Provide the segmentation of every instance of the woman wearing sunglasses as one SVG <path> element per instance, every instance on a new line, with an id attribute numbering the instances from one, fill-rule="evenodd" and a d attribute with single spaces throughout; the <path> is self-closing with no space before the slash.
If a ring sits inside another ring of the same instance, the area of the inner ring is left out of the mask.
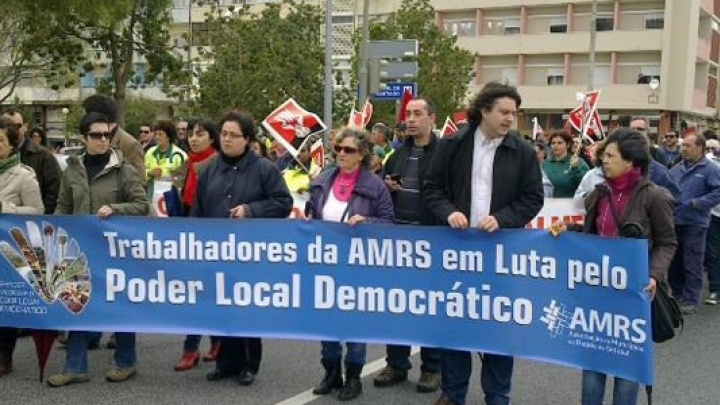
<path id="1" fill-rule="evenodd" d="M 365 131 L 346 128 L 336 136 L 334 149 L 337 167 L 321 174 L 311 185 L 311 195 L 305 212 L 313 219 L 346 223 L 352 226 L 365 223 L 394 223 L 394 211 L 392 201 L 384 182 L 369 169 L 372 155 L 372 145 Z M 366 360 L 366 344 L 362 343 L 346 342 L 347 352 L 345 356 L 345 385 L 342 376 L 342 347 L 340 342 L 322 341 L 322 364 L 325 370 L 325 375 L 319 385 L 313 390 L 314 394 L 321 395 L 328 394 L 334 389 L 340 389 L 338 398 L 342 401 L 356 398 L 362 391 L 360 376 Z"/>
<path id="2" fill-rule="evenodd" d="M 130 163 L 123 160 L 122 153 L 110 148 L 110 125 L 105 115 L 93 112 L 85 115 L 80 124 L 80 130 L 85 140 L 85 149 L 78 154 L 69 157 L 67 161 L 68 165 L 63 174 L 55 214 L 64 215 L 82 215 L 93 214 L 104 220 L 112 215 L 147 216 L 150 206 L 138 172 Z M 57 387 L 89 381 L 87 352 L 92 332 L 80 331 L 70 331 L 67 338 L 65 367 L 62 373 L 51 376 L 47 381 L 50 386 Z M 135 375 L 136 351 L 136 333 L 116 332 L 115 366 L 104 375 L 108 382 L 122 382 Z"/>

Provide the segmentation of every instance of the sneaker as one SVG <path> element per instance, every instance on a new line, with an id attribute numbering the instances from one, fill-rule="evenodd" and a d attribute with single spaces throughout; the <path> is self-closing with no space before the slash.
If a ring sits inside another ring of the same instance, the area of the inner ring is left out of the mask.
<path id="1" fill-rule="evenodd" d="M 438 390 L 441 384 L 441 374 L 436 372 L 435 373 L 427 372 L 422 372 L 421 376 L 417 384 L 417 391 L 423 393 L 429 393 L 434 392 Z"/>
<path id="2" fill-rule="evenodd" d="M 126 368 L 113 368 L 106 373 L 105 377 L 108 382 L 121 382 L 125 381 L 129 379 L 135 375 L 137 371 L 134 367 L 128 367 Z"/>
<path id="3" fill-rule="evenodd" d="M 90 379 L 87 374 L 79 374 L 61 373 L 49 377 L 47 380 L 48 385 L 52 387 L 60 387 L 76 383 L 81 383 L 88 382 Z"/>
<path id="4" fill-rule="evenodd" d="M 696 313 L 696 306 L 693 304 L 682 304 L 681 307 L 682 313 L 685 315 L 691 315 Z"/>
<path id="5" fill-rule="evenodd" d="M 707 305 L 718 305 L 718 303 L 720 299 L 719 294 L 716 292 L 711 292 L 704 302 Z"/>
<path id="6" fill-rule="evenodd" d="M 407 380 L 408 374 L 406 370 L 400 370 L 396 369 L 391 366 L 387 365 L 373 380 L 374 386 L 379 387 L 386 387 L 395 385 L 403 382 Z"/>

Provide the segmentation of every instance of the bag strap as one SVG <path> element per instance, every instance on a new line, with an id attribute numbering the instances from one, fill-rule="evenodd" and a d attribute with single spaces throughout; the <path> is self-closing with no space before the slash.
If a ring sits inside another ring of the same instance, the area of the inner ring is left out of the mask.
<path id="1" fill-rule="evenodd" d="M 620 230 L 620 224 L 619 215 L 618 213 L 612 197 L 612 192 L 609 187 L 605 188 L 609 206 L 618 234 Z"/>

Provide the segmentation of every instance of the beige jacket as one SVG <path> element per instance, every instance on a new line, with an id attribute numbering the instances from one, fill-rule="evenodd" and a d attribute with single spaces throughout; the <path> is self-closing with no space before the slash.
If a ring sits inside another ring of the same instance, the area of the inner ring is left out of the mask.
<path id="1" fill-rule="evenodd" d="M 41 196 L 39 184 L 35 173 L 33 169 L 23 164 L 20 164 L 9 169 L 0 175 L 0 193 L 1 213 L 26 214 L 43 214 L 44 208 Z"/>
<path id="2" fill-rule="evenodd" d="M 129 134 L 122 128 L 118 126 L 111 142 L 110 146 L 114 149 L 122 152 L 123 159 L 134 167 L 138 173 L 143 186 L 146 186 L 145 166 L 143 148 L 139 141 Z"/>

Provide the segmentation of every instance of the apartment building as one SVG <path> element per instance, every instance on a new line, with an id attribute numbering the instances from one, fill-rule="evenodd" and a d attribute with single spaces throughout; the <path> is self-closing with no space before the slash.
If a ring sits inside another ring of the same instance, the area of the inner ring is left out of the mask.
<path id="1" fill-rule="evenodd" d="M 643 115 L 651 117 L 651 126 L 661 133 L 670 129 L 681 129 L 687 127 L 718 129 L 717 75 L 718 67 L 720 0 L 597 0 L 595 55 L 591 87 L 602 89 L 599 107 L 606 129 L 620 115 Z M 524 98 L 518 125 L 521 130 L 532 127 L 531 119 L 537 116 L 544 128 L 561 128 L 570 109 L 577 105 L 576 94 L 588 90 L 590 55 L 591 0 L 562 1 L 558 0 L 435 0 L 436 22 L 448 32 L 458 36 L 459 45 L 476 54 L 475 75 L 468 92 L 476 92 L 485 83 L 492 80 L 506 80 L 517 85 Z"/>

